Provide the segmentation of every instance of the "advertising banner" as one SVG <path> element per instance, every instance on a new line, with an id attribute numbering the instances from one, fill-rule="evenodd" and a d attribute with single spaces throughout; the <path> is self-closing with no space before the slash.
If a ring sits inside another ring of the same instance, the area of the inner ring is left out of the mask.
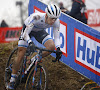
<path id="1" fill-rule="evenodd" d="M 62 13 L 60 17 L 60 37 L 61 49 L 63 53 L 63 55 L 61 59 L 61 62 L 65 63 L 67 65 L 72 68 L 76 71 L 89 78 L 94 81 L 100 85 L 100 32 L 99 32 L 84 24 L 79 21 L 78 21 L 63 13 Z M 35 0 L 30 0 L 29 3 L 29 15 L 35 12 L 41 12 L 45 13 L 45 9 L 47 5 L 46 5 L 39 1 Z M 49 28 L 45 30 L 51 35 L 52 39 L 53 37 L 53 28 Z M 42 46 L 34 39 L 33 39 L 35 43 L 37 43 L 38 46 Z M 54 54 L 51 55 L 55 56 Z"/>
<path id="2" fill-rule="evenodd" d="M 9 27 L 5 28 L 0 28 L 0 43 L 7 43 L 11 41 L 15 41 L 19 39 L 20 34 L 22 27 L 8 28 Z"/>
<path id="3" fill-rule="evenodd" d="M 88 25 L 93 28 L 99 31 L 100 33 L 100 0 L 84 0 L 87 8 L 88 21 Z"/>

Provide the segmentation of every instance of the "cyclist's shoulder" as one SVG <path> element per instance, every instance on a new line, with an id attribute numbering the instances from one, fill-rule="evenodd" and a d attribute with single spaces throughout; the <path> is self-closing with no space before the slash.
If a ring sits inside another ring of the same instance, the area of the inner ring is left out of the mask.
<path id="1" fill-rule="evenodd" d="M 30 14 L 28 18 L 24 21 L 25 25 L 38 21 L 39 23 L 38 19 L 39 20 L 44 17 L 45 17 L 45 13 L 34 13 Z"/>
<path id="2" fill-rule="evenodd" d="M 35 19 L 39 19 L 43 17 L 44 15 L 45 17 L 45 13 L 37 12 L 38 13 L 34 13 L 29 16 L 30 18 Z"/>

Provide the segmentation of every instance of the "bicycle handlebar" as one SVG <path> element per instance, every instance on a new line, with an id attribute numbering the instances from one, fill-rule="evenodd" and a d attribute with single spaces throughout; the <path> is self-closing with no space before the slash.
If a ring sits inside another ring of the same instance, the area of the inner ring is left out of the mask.
<path id="1" fill-rule="evenodd" d="M 38 47 L 34 45 L 34 48 L 39 50 L 42 51 L 46 51 L 54 53 L 58 54 L 56 53 L 61 53 L 62 55 L 62 52 L 60 51 L 55 51 L 49 50 L 44 48 Z M 55 62 L 58 61 L 59 63 L 59 60 L 56 55 L 56 59 L 51 61 Z"/>
<path id="2" fill-rule="evenodd" d="M 55 51 L 54 51 L 43 48 L 35 46 L 34 47 L 34 48 L 39 50 L 42 51 L 46 51 L 54 53 L 58 53 Z"/>

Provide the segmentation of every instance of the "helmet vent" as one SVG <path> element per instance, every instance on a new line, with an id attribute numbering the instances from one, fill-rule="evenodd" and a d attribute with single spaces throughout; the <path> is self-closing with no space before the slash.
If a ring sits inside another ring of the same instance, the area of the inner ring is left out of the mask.
<path id="1" fill-rule="evenodd" d="M 51 14 L 48 8 L 47 6 L 48 13 L 49 12 Z"/>
<path id="2" fill-rule="evenodd" d="M 57 8 L 55 4 L 54 6 L 56 10 L 56 17 L 57 15 Z"/>
<path id="3" fill-rule="evenodd" d="M 54 15 L 54 11 L 51 5 L 51 9 Z"/>

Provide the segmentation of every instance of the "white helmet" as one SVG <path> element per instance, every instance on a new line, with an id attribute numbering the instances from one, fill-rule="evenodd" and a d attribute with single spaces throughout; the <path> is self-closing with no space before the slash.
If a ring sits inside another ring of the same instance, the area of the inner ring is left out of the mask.
<path id="1" fill-rule="evenodd" d="M 51 4 L 52 5 L 48 5 L 45 10 L 46 14 L 47 12 L 48 17 L 53 18 L 59 18 L 61 14 L 61 11 L 59 7 L 55 5 Z"/>

